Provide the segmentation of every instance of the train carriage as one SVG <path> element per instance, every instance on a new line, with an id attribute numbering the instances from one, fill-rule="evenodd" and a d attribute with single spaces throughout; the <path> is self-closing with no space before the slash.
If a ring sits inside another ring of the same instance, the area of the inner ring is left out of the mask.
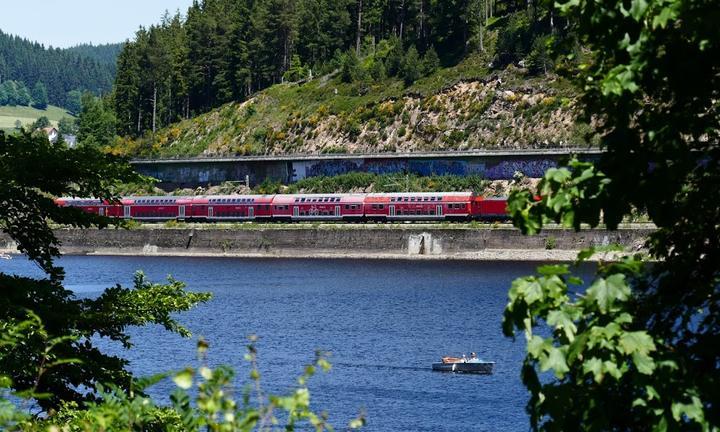
<path id="1" fill-rule="evenodd" d="M 375 220 L 454 220 L 468 219 L 471 214 L 471 205 L 473 194 L 469 192 L 439 192 L 437 193 L 388 193 L 368 194 L 365 200 L 364 211 L 367 218 Z"/>
<path id="2" fill-rule="evenodd" d="M 273 217 L 278 220 L 290 220 L 294 221 L 311 220 L 358 220 L 364 217 L 364 203 L 365 195 L 361 194 L 299 194 L 297 195 L 276 195 L 273 201 Z"/>
<path id="3" fill-rule="evenodd" d="M 496 220 L 504 220 L 509 218 L 509 215 L 507 207 L 507 198 L 487 198 L 479 196 L 475 196 L 472 201 L 471 212 L 473 219 Z"/>
<path id="4" fill-rule="evenodd" d="M 272 207 L 273 195 L 228 195 L 224 196 L 202 196 L 192 198 L 192 219 L 212 221 L 248 221 L 268 219 L 272 218 Z"/>
<path id="5" fill-rule="evenodd" d="M 113 217 L 122 217 L 122 203 L 110 203 L 106 200 L 78 198 L 60 198 L 55 200 L 55 202 L 58 206 L 65 207 L 75 207 L 85 212 L 102 216 Z"/>
<path id="6" fill-rule="evenodd" d="M 155 197 L 131 197 L 123 199 L 123 218 L 144 221 L 155 221 L 184 220 L 190 217 L 192 201 L 192 199 L 187 197 L 157 196 Z"/>

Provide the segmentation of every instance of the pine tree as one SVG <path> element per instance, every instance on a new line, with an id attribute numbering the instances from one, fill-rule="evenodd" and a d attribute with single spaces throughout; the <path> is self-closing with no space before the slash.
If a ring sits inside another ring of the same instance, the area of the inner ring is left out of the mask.
<path id="1" fill-rule="evenodd" d="M 389 42 L 392 47 L 389 52 L 385 61 L 385 65 L 386 71 L 388 76 L 397 76 L 401 74 L 401 71 L 404 61 L 405 54 L 402 43 L 397 37 L 392 37 Z"/>
<path id="2" fill-rule="evenodd" d="M 440 65 L 440 60 L 438 55 L 435 49 L 431 46 L 427 51 L 423 57 L 422 62 L 422 72 L 423 76 L 428 76 L 432 74 L 439 69 Z"/>
<path id="3" fill-rule="evenodd" d="M 422 69 L 423 65 L 421 63 L 419 54 L 415 46 L 411 46 L 405 56 L 402 68 L 402 76 L 406 85 L 410 85 L 422 76 Z"/>
<path id="4" fill-rule="evenodd" d="M 350 83 L 361 80 L 364 76 L 364 72 L 354 49 L 349 49 L 342 57 L 340 72 L 341 80 L 346 83 Z"/>
<path id="5" fill-rule="evenodd" d="M 38 81 L 33 88 L 32 95 L 32 107 L 43 110 L 47 108 L 48 104 L 48 95 L 46 86 L 42 82 Z"/>

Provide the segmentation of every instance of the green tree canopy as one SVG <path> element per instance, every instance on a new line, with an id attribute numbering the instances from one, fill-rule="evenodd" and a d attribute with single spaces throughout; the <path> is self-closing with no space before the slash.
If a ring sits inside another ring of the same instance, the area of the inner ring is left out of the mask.
<path id="1" fill-rule="evenodd" d="M 101 148 L 110 144 L 115 136 L 116 119 L 110 103 L 101 98 L 98 98 L 89 93 L 84 93 L 82 100 L 82 109 L 78 117 L 78 142 L 83 145 L 93 146 Z"/>
<path id="2" fill-rule="evenodd" d="M 650 430 L 715 430 L 720 427 L 720 348 L 720 206 L 713 197 L 720 185 L 720 33 L 717 26 L 720 11 L 715 0 L 654 0 L 629 2 L 574 0 L 559 5 L 580 40 L 593 51 L 574 73 L 585 94 L 586 117 L 599 123 L 605 152 L 597 165 L 572 161 L 567 168 L 549 170 L 536 191 L 516 191 L 509 202 L 517 226 L 527 233 L 536 233 L 550 220 L 579 230 L 584 224 L 617 227 L 624 217 L 638 210 L 647 213 L 658 229 L 646 243 L 649 255 L 628 256 L 616 262 L 599 265 L 598 276 L 581 295 L 580 281 L 569 273 L 569 266 L 543 267 L 536 276 L 519 279 L 513 284 L 505 317 L 505 334 L 524 333 L 528 343 L 522 378 L 532 395 L 528 407 L 534 429 L 547 430 L 635 431 Z M 549 338 L 534 330 L 544 322 L 553 330 Z M 540 379 L 539 371 L 554 371 L 555 379 Z M 586 259 L 593 250 L 579 256 Z"/>
<path id="3" fill-rule="evenodd" d="M 33 88 L 31 96 L 32 96 L 32 107 L 43 110 L 47 108 L 48 104 L 48 94 L 47 89 L 44 83 L 38 81 Z"/>
<path id="4" fill-rule="evenodd" d="M 52 125 L 50 121 L 47 116 L 40 116 L 33 124 L 33 130 L 42 129 L 49 127 Z"/>

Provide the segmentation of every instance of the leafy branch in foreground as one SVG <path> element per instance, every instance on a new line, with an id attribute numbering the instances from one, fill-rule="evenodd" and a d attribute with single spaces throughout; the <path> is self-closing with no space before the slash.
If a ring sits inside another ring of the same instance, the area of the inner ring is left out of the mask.
<path id="1" fill-rule="evenodd" d="M 310 408 L 310 396 L 307 386 L 308 381 L 318 370 L 329 371 L 330 365 L 323 353 L 318 352 L 313 363 L 306 366 L 298 381 L 298 386 L 287 395 L 267 395 L 262 391 L 257 363 L 256 337 L 251 337 L 245 358 L 251 364 L 250 383 L 245 386 L 239 399 L 234 394 L 234 371 L 226 366 L 211 368 L 204 362 L 208 344 L 202 339 L 197 342 L 201 365 L 197 368 L 188 368 L 176 373 L 165 373 L 134 381 L 131 392 L 114 385 L 97 384 L 94 389 L 96 400 L 81 407 L 75 402 L 64 402 L 57 411 L 41 418 L 36 418 L 9 401 L 7 397 L 11 381 L 8 376 L 0 379 L 0 426 L 3 430 L 32 431 L 62 430 L 67 431 L 203 431 L 290 431 L 308 426 L 319 432 L 333 430 L 327 420 L 327 413 L 317 414 Z M 3 324 L 0 328 L 0 347 L 15 349 L 35 333 L 46 334 L 42 324 L 37 316 L 31 314 L 28 320 Z M 177 387 L 171 398 L 172 404 L 168 406 L 159 405 L 144 394 L 148 388 L 171 376 Z M 49 341 L 46 359 L 54 359 L 44 367 L 48 369 L 72 361 L 58 358 L 53 341 Z M 14 393 L 14 397 L 29 402 L 43 395 L 31 393 Z M 348 429 L 358 429 L 366 423 L 362 416 L 350 422 Z M 42 374 L 41 369 L 37 375 L 39 379 Z"/>
<path id="2" fill-rule="evenodd" d="M 114 384 L 120 388 L 129 388 L 133 378 L 125 369 L 127 361 L 119 357 L 108 355 L 96 347 L 96 339 L 101 338 L 119 342 L 129 349 L 131 344 L 127 329 L 131 326 L 158 324 L 171 331 L 187 337 L 190 333 L 171 316 L 177 312 L 185 311 L 210 299 L 210 294 L 186 292 L 181 282 L 170 279 L 167 284 L 156 284 L 147 281 L 141 273 L 137 273 L 133 289 L 118 287 L 111 288 L 95 299 L 76 299 L 55 282 L 50 280 L 38 280 L 0 274 L 0 285 L 4 293 L 0 300 L 0 322 L 12 322 L 23 320 L 29 309 L 39 317 L 44 317 L 44 332 L 34 332 L 21 344 L 8 349 L 0 359 L 0 372 L 12 378 L 13 388 L 20 392 L 32 390 L 48 395 L 37 402 L 45 409 L 54 408 L 67 401 L 81 402 L 94 399 L 92 389 L 96 383 Z M 48 338 L 54 341 L 53 351 L 62 358 L 74 358 L 82 361 L 58 365 L 43 374 L 40 380 L 31 366 L 36 364 L 38 356 L 45 352 Z"/>
<path id="3" fill-rule="evenodd" d="M 628 256 L 613 264 L 600 264 L 597 277 L 585 289 L 569 272 L 569 267 L 540 268 L 540 274 L 514 281 L 504 323 L 505 334 L 525 333 L 529 345 L 522 376 L 532 396 L 527 408 L 535 430 L 641 431 L 648 430 L 720 430 L 720 349 L 720 207 L 715 198 L 720 187 L 720 95 L 720 11 L 715 0 L 573 0 L 557 4 L 582 44 L 591 50 L 583 65 L 573 71 L 584 94 L 585 120 L 597 123 L 605 152 L 596 166 L 573 161 L 567 167 L 548 171 L 536 191 L 518 191 L 512 194 L 510 205 L 516 226 L 526 233 L 537 233 L 549 219 L 578 230 L 584 223 L 593 226 L 603 223 L 611 229 L 633 211 L 646 212 L 658 229 L 647 240 L 648 257 Z M 594 252 L 585 251 L 579 257 L 584 260 Z M 553 370 L 555 378 L 538 375 Z"/>

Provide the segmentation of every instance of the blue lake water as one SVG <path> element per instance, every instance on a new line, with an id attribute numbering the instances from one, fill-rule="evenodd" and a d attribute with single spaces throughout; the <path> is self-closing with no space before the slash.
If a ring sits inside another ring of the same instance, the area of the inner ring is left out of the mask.
<path id="1" fill-rule="evenodd" d="M 130 285 L 134 271 L 141 269 L 153 280 L 163 280 L 168 274 L 187 283 L 189 290 L 213 292 L 212 301 L 178 317 L 196 336 L 201 336 L 210 342 L 209 363 L 231 365 L 237 370 L 240 382 L 246 382 L 248 368 L 243 358 L 248 334 L 258 335 L 260 369 L 265 390 L 272 392 L 287 391 L 318 349 L 331 352 L 332 372 L 315 376 L 310 383 L 313 408 L 329 412 L 331 423 L 341 431 L 361 410 L 366 413 L 369 431 L 514 431 L 529 429 L 524 408 L 528 397 L 518 375 L 524 354 L 524 340 L 512 341 L 502 336 L 501 322 L 509 285 L 515 277 L 533 273 L 536 264 L 509 262 L 476 263 L 333 260 L 272 260 L 121 257 L 65 257 L 59 263 L 67 269 L 66 286 L 81 296 L 94 296 L 114 284 Z M 158 326 L 132 329 L 134 346 L 129 352 L 105 343 L 106 349 L 131 359 L 131 369 L 140 376 L 196 365 L 196 341 L 168 334 Z M 497 362 L 494 375 L 487 376 L 431 373 L 430 364 L 444 354 L 457 355 L 476 351 L 481 358 Z M 1 272 L 40 276 L 40 272 L 30 262 L 15 259 L 0 262 Z M 151 393 L 159 397 L 169 394 L 175 385 L 168 381 L 155 386 Z"/>

